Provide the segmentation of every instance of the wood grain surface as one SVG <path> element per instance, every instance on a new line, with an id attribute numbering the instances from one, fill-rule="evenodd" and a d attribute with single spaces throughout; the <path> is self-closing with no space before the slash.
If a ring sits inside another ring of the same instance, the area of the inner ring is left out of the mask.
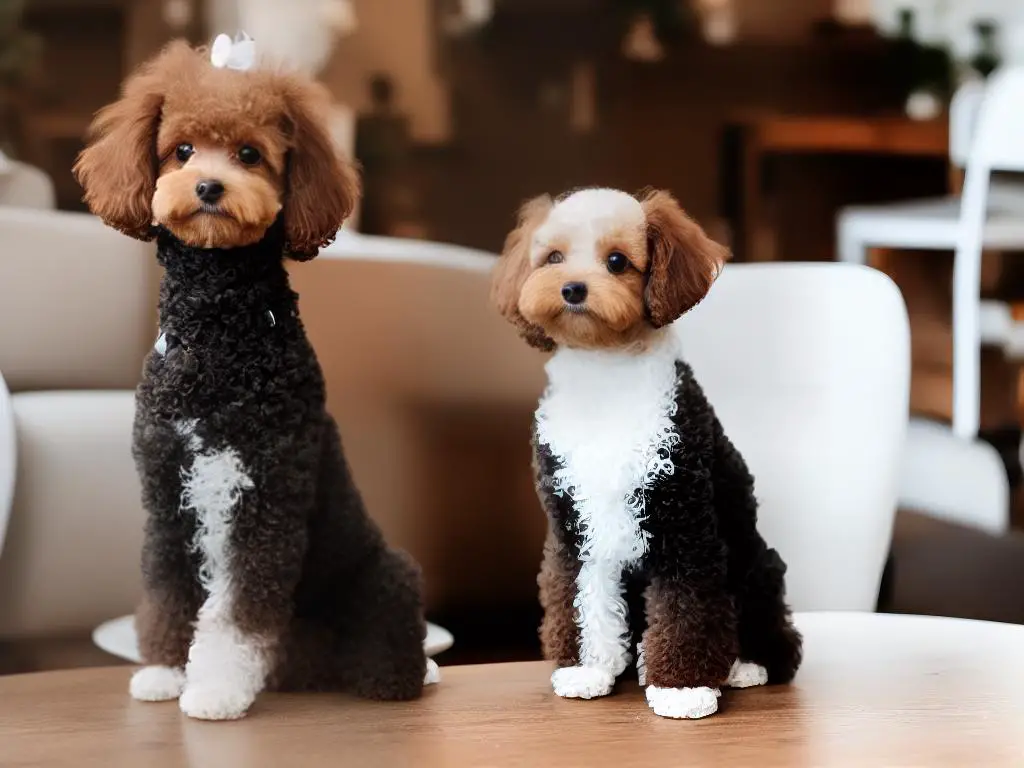
<path id="1" fill-rule="evenodd" d="M 443 682 L 418 702 L 399 704 L 368 703 L 330 695 L 263 696 L 245 720 L 228 724 L 188 721 L 174 705 L 131 702 L 127 694 L 128 668 L 95 669 L 0 678 L 0 764 L 7 768 L 30 766 L 145 766 L 286 767 L 330 765 L 403 767 L 576 766 L 1024 766 L 1024 627 L 929 618 L 848 614 L 810 614 L 797 617 L 806 639 L 806 663 L 793 686 L 723 693 L 720 713 L 702 721 L 669 721 L 652 715 L 635 685 L 626 685 L 613 696 L 591 702 L 558 700 L 550 691 L 545 663 L 443 668 Z"/>

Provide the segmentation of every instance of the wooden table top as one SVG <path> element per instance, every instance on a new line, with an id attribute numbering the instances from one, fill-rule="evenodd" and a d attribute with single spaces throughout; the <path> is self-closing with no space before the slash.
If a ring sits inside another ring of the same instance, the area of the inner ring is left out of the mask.
<path id="1" fill-rule="evenodd" d="M 217 768 L 338 765 L 387 767 L 594 766 L 967 766 L 1024 765 L 1024 627 L 952 620 L 861 614 L 808 614 L 797 617 L 806 639 L 806 661 L 793 686 L 724 692 L 719 714 L 701 721 L 668 721 L 651 714 L 634 684 L 607 698 L 588 702 L 559 700 L 549 691 L 549 667 L 540 663 L 444 668 L 442 683 L 417 702 L 398 704 L 370 703 L 328 695 L 263 696 L 245 720 L 229 723 L 189 722 L 174 705 L 131 702 L 127 693 L 129 668 L 97 669 L 0 678 L 0 763 L 4 766 L 147 766 L 213 766 Z"/>

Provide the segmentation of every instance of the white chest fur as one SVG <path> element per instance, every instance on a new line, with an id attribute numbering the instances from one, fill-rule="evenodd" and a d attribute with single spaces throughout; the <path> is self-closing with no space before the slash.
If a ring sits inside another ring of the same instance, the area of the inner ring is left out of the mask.
<path id="1" fill-rule="evenodd" d="M 622 586 L 623 569 L 642 558 L 647 548 L 647 536 L 641 525 L 644 515 L 642 488 L 649 487 L 658 477 L 672 472 L 672 463 L 658 454 L 672 447 L 680 440 L 673 424 L 677 350 L 671 333 L 666 332 L 641 353 L 561 349 L 546 366 L 550 384 L 536 413 L 538 437 L 559 459 L 562 467 L 554 473 L 555 488 L 572 497 L 582 538 L 576 603 L 581 631 L 581 664 L 603 668 L 613 675 L 620 674 L 628 662 L 628 621 Z"/>
<path id="2" fill-rule="evenodd" d="M 672 463 L 659 457 L 659 451 L 672 448 L 679 440 L 673 424 L 677 353 L 672 336 L 665 334 L 641 354 L 602 351 L 560 350 L 547 365 L 549 385 L 536 415 L 539 439 L 560 459 L 562 466 L 555 474 L 555 487 L 572 495 L 586 543 L 581 559 L 613 560 L 625 564 L 642 557 L 647 546 L 638 528 L 643 514 L 642 497 L 634 499 L 636 490 L 650 485 L 658 476 L 672 472 Z"/>

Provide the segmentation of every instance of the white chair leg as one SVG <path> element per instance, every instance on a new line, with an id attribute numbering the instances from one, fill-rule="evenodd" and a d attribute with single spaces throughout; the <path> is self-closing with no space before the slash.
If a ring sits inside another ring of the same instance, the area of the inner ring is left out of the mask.
<path id="1" fill-rule="evenodd" d="M 982 242 L 987 200 L 987 188 L 990 174 L 987 169 L 973 168 L 968 171 L 962 203 L 960 233 L 954 261 L 953 290 L 953 401 L 952 418 L 954 435 L 970 440 L 977 436 L 980 418 L 980 305 Z"/>

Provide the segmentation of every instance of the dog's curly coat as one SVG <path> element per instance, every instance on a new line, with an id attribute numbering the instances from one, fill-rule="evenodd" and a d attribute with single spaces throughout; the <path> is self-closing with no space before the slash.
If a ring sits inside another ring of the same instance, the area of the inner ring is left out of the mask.
<path id="1" fill-rule="evenodd" d="M 147 701 L 180 698 L 181 710 L 198 718 L 219 719 L 243 716 L 261 689 L 345 690 L 377 699 L 409 699 L 420 695 L 427 670 L 419 569 L 409 558 L 390 549 L 366 511 L 347 467 L 335 423 L 326 411 L 323 375 L 301 323 L 283 259 L 312 259 L 333 237 L 359 195 L 358 175 L 335 151 L 324 126 L 326 93 L 295 74 L 215 69 L 200 50 L 175 42 L 127 81 L 121 99 L 100 112 L 75 169 L 90 208 L 112 226 L 138 239 L 157 239 L 159 261 L 165 270 L 160 293 L 161 340 L 147 358 L 138 394 L 133 446 L 148 515 L 143 555 L 144 599 L 135 619 L 145 665 L 132 679 L 132 694 Z"/>
<path id="2" fill-rule="evenodd" d="M 549 525 L 539 582 L 544 617 L 540 634 L 545 655 L 557 667 L 551 679 L 555 692 L 564 697 L 591 698 L 609 694 L 637 648 L 637 668 L 651 708 L 661 716 L 696 719 L 716 712 L 720 685 L 739 687 L 793 679 L 802 658 L 802 641 L 785 602 L 784 561 L 759 535 L 754 482 L 739 451 L 730 442 L 689 366 L 681 360 L 668 326 L 705 297 L 725 262 L 726 250 L 709 239 L 667 192 L 651 191 L 639 199 L 618 190 L 583 189 L 554 200 L 544 196 L 525 204 L 494 275 L 493 300 L 531 345 L 556 353 L 547 365 L 549 383 L 536 414 L 533 439 L 537 488 Z"/>

